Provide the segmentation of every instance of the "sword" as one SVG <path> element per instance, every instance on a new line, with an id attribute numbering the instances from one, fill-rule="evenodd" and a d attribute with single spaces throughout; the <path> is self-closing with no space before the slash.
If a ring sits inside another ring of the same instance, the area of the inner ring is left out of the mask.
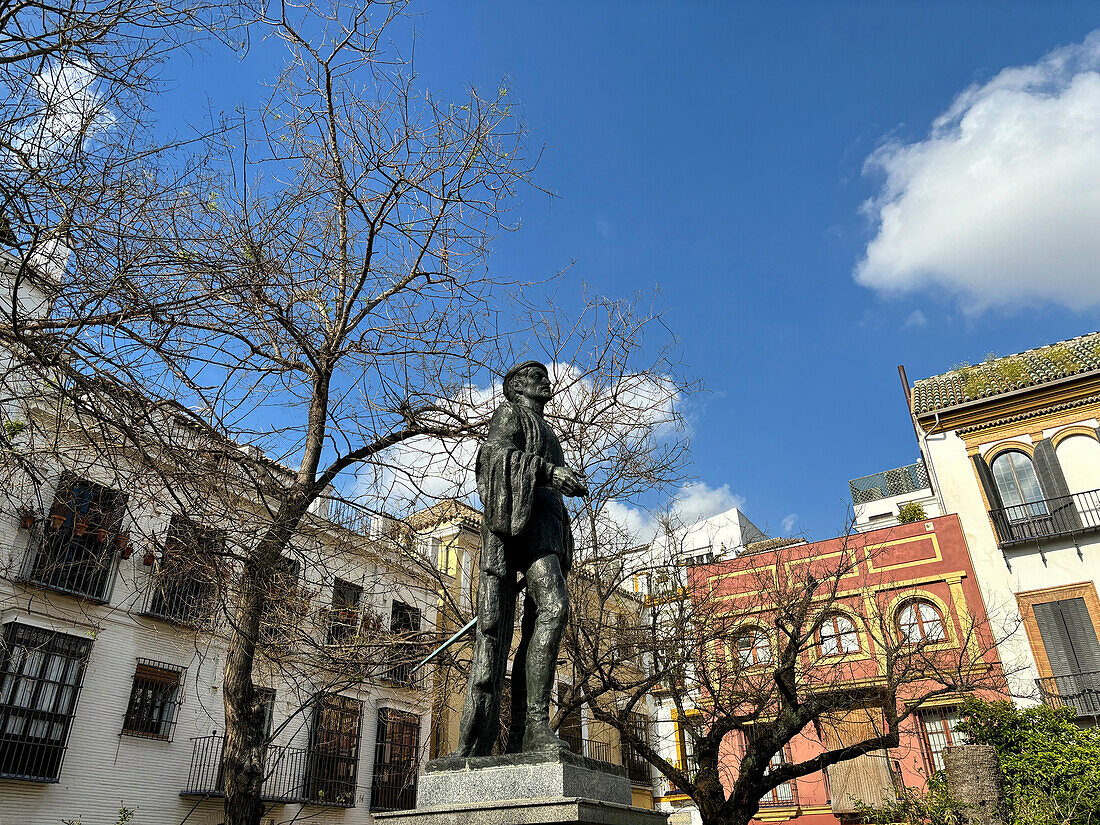
<path id="1" fill-rule="evenodd" d="M 424 659 L 411 669 L 410 673 L 415 673 L 441 653 L 460 640 L 474 628 L 479 620 L 476 615 L 472 619 L 438 647 Z M 517 593 L 526 587 L 527 583 L 526 576 L 517 583 L 516 591 Z"/>

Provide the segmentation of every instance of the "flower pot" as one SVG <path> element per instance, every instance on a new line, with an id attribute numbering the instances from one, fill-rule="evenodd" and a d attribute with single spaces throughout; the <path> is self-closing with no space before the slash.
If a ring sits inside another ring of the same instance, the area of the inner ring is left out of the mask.
<path id="1" fill-rule="evenodd" d="M 108 536 L 108 530 L 104 528 L 98 528 L 96 531 L 96 538 L 99 543 L 106 543 Z"/>
<path id="2" fill-rule="evenodd" d="M 121 551 L 125 552 L 129 549 L 131 553 L 133 548 L 130 548 L 129 534 L 128 531 L 120 531 L 115 538 L 115 544 Z"/>
<path id="3" fill-rule="evenodd" d="M 56 530 L 61 528 L 67 518 L 63 515 L 59 514 L 55 514 L 50 517 L 51 527 Z"/>
<path id="4" fill-rule="evenodd" d="M 155 554 L 151 551 L 146 551 L 143 558 L 143 564 L 146 566 L 152 566 L 155 561 Z"/>
<path id="5" fill-rule="evenodd" d="M 126 546 L 121 549 L 120 557 L 125 560 L 130 558 L 133 552 L 133 548 L 130 546 Z"/>
<path id="6" fill-rule="evenodd" d="M 29 529 L 33 528 L 37 520 L 37 517 L 33 511 L 27 510 L 20 511 L 20 527 L 23 529 Z"/>
<path id="7" fill-rule="evenodd" d="M 87 522 L 83 520 L 77 520 L 75 524 L 75 534 L 78 536 L 82 536 L 86 533 L 88 526 Z"/>

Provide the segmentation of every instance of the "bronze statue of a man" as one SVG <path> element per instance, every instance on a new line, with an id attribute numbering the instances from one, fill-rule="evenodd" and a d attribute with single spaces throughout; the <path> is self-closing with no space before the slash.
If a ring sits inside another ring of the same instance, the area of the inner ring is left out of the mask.
<path id="1" fill-rule="evenodd" d="M 563 496 L 588 495 L 582 474 L 566 466 L 559 440 L 543 418 L 543 409 L 553 394 L 546 366 L 536 360 L 514 366 L 504 377 L 504 401 L 493 414 L 487 439 L 480 447 L 476 462 L 476 481 L 483 508 L 482 537 L 475 645 L 456 756 L 488 756 L 498 736 L 501 695 L 515 619 L 517 576 L 526 575 L 526 589 L 520 642 L 512 668 L 512 707 L 507 752 L 555 750 L 567 747 L 549 728 L 549 703 L 558 652 L 570 606 L 565 577 L 572 563 L 573 539 Z"/>

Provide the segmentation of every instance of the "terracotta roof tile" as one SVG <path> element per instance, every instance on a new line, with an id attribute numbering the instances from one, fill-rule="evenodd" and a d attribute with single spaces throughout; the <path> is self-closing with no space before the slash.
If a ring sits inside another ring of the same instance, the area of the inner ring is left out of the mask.
<path id="1" fill-rule="evenodd" d="M 1070 376 L 1100 369 L 1100 330 L 1086 335 L 1000 358 L 992 358 L 980 364 L 962 366 L 943 374 L 915 381 L 912 393 L 913 412 L 919 415 L 933 412 L 968 402 L 997 396 L 1015 390 L 1047 383 Z"/>

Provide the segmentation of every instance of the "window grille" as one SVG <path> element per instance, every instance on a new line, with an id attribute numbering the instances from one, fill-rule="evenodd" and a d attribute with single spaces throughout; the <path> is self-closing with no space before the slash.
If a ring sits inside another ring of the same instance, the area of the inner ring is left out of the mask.
<path id="1" fill-rule="evenodd" d="M 796 804 L 798 800 L 796 783 L 792 780 L 783 783 L 765 793 L 761 798 L 759 803 L 761 807 L 781 807 Z M 768 769 L 768 773 L 792 762 L 789 742 L 770 758 Z M 745 730 L 746 748 L 758 735 L 755 726 Z"/>
<path id="2" fill-rule="evenodd" d="M 652 776 L 650 766 L 643 755 L 625 737 L 621 737 L 622 761 L 627 770 L 627 774 L 632 783 L 636 785 L 647 785 L 652 784 Z M 650 745 L 649 728 L 649 720 L 642 714 L 631 711 L 626 719 L 631 731 L 637 739 L 646 745 Z"/>
<path id="3" fill-rule="evenodd" d="M 185 669 L 170 664 L 138 658 L 132 689 L 121 733 L 125 735 L 171 741 L 177 719 L 178 710 L 182 702 L 182 683 Z"/>
<path id="4" fill-rule="evenodd" d="M 91 645 L 90 640 L 13 622 L 5 625 L 0 653 L 0 776 L 44 782 L 58 781 Z"/>
<path id="5" fill-rule="evenodd" d="M 377 741 L 371 792 L 371 810 L 407 810 L 415 808 L 419 755 L 419 740 L 420 720 L 416 715 L 383 707 L 378 714 Z"/>
<path id="6" fill-rule="evenodd" d="M 413 686 L 418 675 L 412 670 L 424 655 L 424 645 L 411 637 L 419 632 L 421 624 L 421 611 L 417 608 L 396 600 L 392 602 L 390 630 L 396 637 L 392 660 L 396 662 L 395 666 L 383 675 L 386 680 L 399 684 Z"/>
<path id="7" fill-rule="evenodd" d="M 936 708 L 917 711 L 925 753 L 926 766 L 930 774 L 944 769 L 943 754 L 947 747 L 964 743 L 964 738 L 955 730 L 960 720 L 957 708 Z"/>
<path id="8" fill-rule="evenodd" d="M 146 612 L 151 616 L 190 626 L 200 626 L 210 621 L 214 613 L 220 557 L 225 553 L 225 536 L 223 531 L 201 527 L 185 517 L 177 514 L 172 517 L 157 573 L 157 577 Z"/>
<path id="9" fill-rule="evenodd" d="M 309 797 L 312 801 L 324 804 L 354 806 L 359 753 L 362 702 L 336 694 L 327 694 L 319 698 L 314 713 L 314 722 L 311 734 L 311 755 Z"/>
<path id="10" fill-rule="evenodd" d="M 47 519 L 42 529 L 34 537 L 28 550 L 23 572 L 24 579 L 46 588 L 99 602 L 108 602 L 117 548 L 117 537 L 126 503 L 126 494 L 66 474 L 61 480 Z"/>
<path id="11" fill-rule="evenodd" d="M 338 578 L 334 580 L 330 620 L 328 628 L 328 644 L 344 644 L 352 640 L 358 631 L 359 619 L 359 606 L 363 591 L 362 587 Z"/>

